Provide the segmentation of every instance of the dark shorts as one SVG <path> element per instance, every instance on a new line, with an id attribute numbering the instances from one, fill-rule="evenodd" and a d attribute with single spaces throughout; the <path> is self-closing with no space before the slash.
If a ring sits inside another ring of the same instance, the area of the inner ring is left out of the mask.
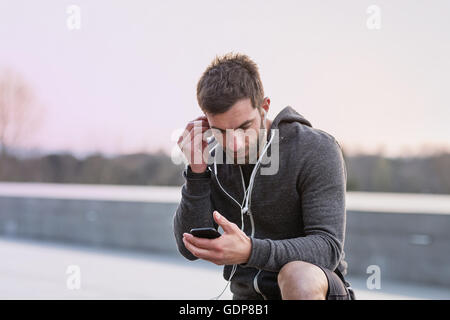
<path id="1" fill-rule="evenodd" d="M 326 296 L 326 300 L 356 300 L 353 289 L 351 287 L 350 283 L 347 282 L 342 274 L 338 270 L 334 271 L 316 265 L 325 273 L 328 283 L 328 290 Z M 282 300 L 281 292 L 278 286 L 277 279 L 277 273 L 266 271 L 260 274 L 260 278 L 259 284 L 267 299 L 272 300 Z M 239 296 L 233 293 L 233 300 L 263 300 L 263 297 L 255 292 L 255 295 L 251 296 Z M 234 287 L 244 286 L 244 284 L 237 284 L 232 282 L 231 285 L 232 293 Z M 245 288 L 248 288 L 248 284 L 245 284 Z"/>
<path id="2" fill-rule="evenodd" d="M 325 274 L 327 278 L 328 282 L 328 290 L 326 296 L 326 300 L 356 300 L 353 289 L 351 287 L 350 283 L 347 282 L 341 274 L 337 274 L 340 272 L 334 272 L 326 268 L 318 266 Z"/>

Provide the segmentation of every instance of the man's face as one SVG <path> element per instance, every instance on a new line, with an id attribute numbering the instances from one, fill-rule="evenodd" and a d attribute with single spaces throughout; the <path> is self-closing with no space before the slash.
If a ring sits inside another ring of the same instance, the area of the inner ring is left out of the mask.
<path id="1" fill-rule="evenodd" d="M 265 125 L 263 122 L 264 115 L 261 109 L 253 108 L 250 98 L 238 100 L 226 113 L 214 115 L 206 114 L 214 136 L 228 156 L 234 159 L 234 163 L 242 164 L 245 163 L 256 163 L 256 158 L 261 150 L 257 146 L 262 142 L 261 139 L 267 138 L 263 130 Z M 270 100 L 265 99 L 264 105 L 267 109 Z"/>

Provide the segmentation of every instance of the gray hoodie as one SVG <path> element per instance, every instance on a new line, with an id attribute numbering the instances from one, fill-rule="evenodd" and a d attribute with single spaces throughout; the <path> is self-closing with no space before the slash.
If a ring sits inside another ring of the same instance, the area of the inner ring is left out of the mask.
<path id="1" fill-rule="evenodd" d="M 263 155 L 261 164 L 256 164 L 254 179 L 250 183 L 249 197 L 245 198 L 241 164 L 209 164 L 205 173 L 193 173 L 188 165 L 183 172 L 185 182 L 181 189 L 182 197 L 173 219 L 175 239 L 180 253 L 189 260 L 197 260 L 185 247 L 182 240 L 183 233 L 199 227 L 218 227 L 211 214 L 216 210 L 232 222 L 237 223 L 251 239 L 252 245 L 250 257 L 246 264 L 224 266 L 223 278 L 231 281 L 231 290 L 234 299 L 281 299 L 280 290 L 277 283 L 277 275 L 282 266 L 290 261 L 301 260 L 333 270 L 337 268 L 345 276 L 347 269 L 344 251 L 346 216 L 345 200 L 347 173 L 341 147 L 332 135 L 312 127 L 311 123 L 288 105 L 274 119 L 267 137 L 267 152 Z M 227 158 L 216 142 L 215 148 L 210 145 L 210 160 L 215 158 L 218 151 Z M 277 166 L 276 174 L 261 174 L 261 170 L 268 170 Z M 274 165 L 274 149 L 279 155 L 279 164 Z"/>

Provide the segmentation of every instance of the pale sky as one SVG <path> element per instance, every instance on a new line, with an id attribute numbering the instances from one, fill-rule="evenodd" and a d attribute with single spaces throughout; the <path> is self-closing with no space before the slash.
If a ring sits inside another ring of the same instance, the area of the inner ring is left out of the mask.
<path id="1" fill-rule="evenodd" d="M 170 135 L 201 113 L 197 104 L 195 88 L 199 77 L 215 55 L 232 51 L 246 53 L 259 65 L 266 96 L 272 98 L 268 116 L 271 120 L 288 104 L 306 117 L 316 127 L 332 134 L 348 151 L 361 150 L 371 152 L 381 149 L 392 155 L 424 150 L 425 145 L 450 148 L 450 97 L 449 92 L 450 58 L 450 1 L 444 1 L 241 1 L 26 1 L 0 0 L 0 67 L 8 67 L 20 73 L 34 91 L 40 104 L 45 106 L 44 120 L 40 128 L 20 144 L 25 147 L 53 150 L 120 152 L 152 151 L 161 148 L 169 152 L 175 144 Z M 66 10 L 73 3 L 81 8 L 81 30 L 69 30 L 66 24 L 69 15 Z M 370 30 L 365 23 L 371 14 L 366 11 L 371 4 L 381 8 L 380 30 Z"/>

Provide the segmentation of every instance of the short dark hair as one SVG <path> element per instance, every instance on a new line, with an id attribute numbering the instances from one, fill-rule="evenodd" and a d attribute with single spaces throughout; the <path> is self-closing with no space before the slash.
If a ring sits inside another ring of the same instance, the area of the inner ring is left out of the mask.
<path id="1" fill-rule="evenodd" d="M 203 73 L 197 84 L 197 98 L 200 108 L 205 112 L 213 114 L 218 114 L 226 112 L 235 103 L 239 100 L 250 97 L 253 108 L 260 108 L 264 99 L 264 92 L 257 65 L 246 55 L 238 53 L 228 53 L 222 56 L 216 56 L 215 58 Z"/>

